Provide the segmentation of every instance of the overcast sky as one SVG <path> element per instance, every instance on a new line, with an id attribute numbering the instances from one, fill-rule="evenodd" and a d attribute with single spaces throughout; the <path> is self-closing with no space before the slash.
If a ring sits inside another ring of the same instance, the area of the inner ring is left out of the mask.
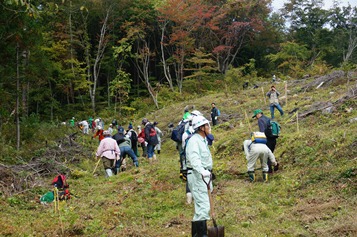
<path id="1" fill-rule="evenodd" d="M 273 0 L 272 2 L 272 6 L 274 10 L 275 11 L 276 11 L 283 7 L 283 5 L 285 2 L 289 2 L 289 0 Z M 338 0 L 339 3 L 340 1 L 341 6 L 347 6 L 349 2 L 351 6 L 357 6 L 357 0 Z M 326 9 L 330 8 L 333 4 L 333 0 L 323 0 L 324 4 L 324 8 Z"/>

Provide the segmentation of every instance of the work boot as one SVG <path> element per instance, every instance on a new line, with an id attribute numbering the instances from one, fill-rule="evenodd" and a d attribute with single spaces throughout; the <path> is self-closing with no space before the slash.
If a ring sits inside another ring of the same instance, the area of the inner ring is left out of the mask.
<path id="1" fill-rule="evenodd" d="M 255 172 L 253 171 L 248 171 L 248 174 L 250 182 L 254 182 L 255 180 Z"/>
<path id="2" fill-rule="evenodd" d="M 135 167 L 139 167 L 139 165 L 138 161 L 135 161 L 134 164 Z"/>
<path id="3" fill-rule="evenodd" d="M 115 176 L 116 175 L 120 172 L 119 168 L 112 168 L 112 172 Z"/>
<path id="4" fill-rule="evenodd" d="M 263 171 L 262 174 L 264 182 L 267 182 L 268 180 L 268 172 L 267 171 Z"/>
<path id="5" fill-rule="evenodd" d="M 193 193 L 189 192 L 185 194 L 187 195 L 186 196 L 187 200 L 186 198 L 187 204 L 191 204 L 192 202 L 192 194 Z"/>
<path id="6" fill-rule="evenodd" d="M 206 220 L 202 220 L 204 221 L 198 221 L 192 222 L 192 237 L 207 237 L 207 225 Z"/>
<path id="7" fill-rule="evenodd" d="M 105 170 L 106 172 L 106 177 L 111 177 L 113 174 L 111 169 L 107 169 Z"/>
<path id="8" fill-rule="evenodd" d="M 193 222 L 192 220 L 191 225 L 192 223 L 191 227 L 192 225 L 191 229 L 192 237 L 198 236 L 197 235 L 197 227 L 196 222 Z"/>
<path id="9" fill-rule="evenodd" d="M 126 159 L 123 159 L 121 162 L 120 169 L 121 171 L 125 171 L 127 167 L 126 166 Z"/>

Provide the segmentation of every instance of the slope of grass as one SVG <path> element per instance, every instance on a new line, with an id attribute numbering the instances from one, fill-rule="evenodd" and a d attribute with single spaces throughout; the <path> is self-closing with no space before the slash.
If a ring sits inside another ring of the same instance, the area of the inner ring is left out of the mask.
<path id="1" fill-rule="evenodd" d="M 349 121 L 357 116 L 357 102 L 349 99 L 337 107 L 333 113 L 324 113 L 320 111 L 297 121 L 295 114 L 288 114 L 295 108 L 299 108 L 299 113 L 306 111 L 316 102 L 335 101 L 343 96 L 348 89 L 344 80 L 333 87 L 323 87 L 304 92 L 300 90 L 306 80 L 289 89 L 287 104 L 283 107 L 286 114 L 282 118 L 277 111 L 276 119 L 282 126 L 282 134 L 278 141 L 275 154 L 281 165 L 281 170 L 270 176 L 269 183 L 263 183 L 259 170 L 255 172 L 259 180 L 255 183 L 249 183 L 245 174 L 246 162 L 241 146 L 243 140 L 248 138 L 251 130 L 258 130 L 257 122 L 251 118 L 252 111 L 259 107 L 269 116 L 269 110 L 260 88 L 237 92 L 226 97 L 223 93 L 212 94 L 183 103 L 177 103 L 147 115 L 149 121 L 159 121 L 159 127 L 166 132 L 162 149 L 157 162 L 151 165 L 141 157 L 139 169 L 132 167 L 132 162 L 128 159 L 128 170 L 108 179 L 104 179 L 104 172 L 100 166 L 95 175 L 91 174 L 95 165 L 95 159 L 84 157 L 79 165 L 67 164 L 71 169 L 69 176 L 71 191 L 77 196 L 61 204 L 60 213 L 55 213 L 52 205 L 43 206 L 36 202 L 36 195 L 43 194 L 47 187 L 40 188 L 14 196 L 0 199 L 1 220 L 0 225 L 0 235 L 7 236 L 190 236 L 193 205 L 185 205 L 185 185 L 179 178 L 179 167 L 178 156 L 174 142 L 170 141 L 166 126 L 171 122 L 179 122 L 185 105 L 192 105 L 209 117 L 210 103 L 215 102 L 222 112 L 220 124 L 211 130 L 216 139 L 212 149 L 214 160 L 214 168 L 217 178 L 214 182 L 214 190 L 213 194 L 218 224 L 225 226 L 226 236 L 357 236 L 357 224 L 355 220 L 357 212 L 357 184 L 356 180 L 357 166 L 357 122 Z M 82 136 L 81 141 L 91 150 L 95 150 L 96 146 L 89 138 Z M 281 92 L 285 86 L 281 83 L 276 86 Z M 345 108 L 353 108 L 352 112 L 346 112 Z M 139 124 L 141 120 L 139 117 L 135 124 Z M 268 90 L 268 84 L 263 89 Z"/>

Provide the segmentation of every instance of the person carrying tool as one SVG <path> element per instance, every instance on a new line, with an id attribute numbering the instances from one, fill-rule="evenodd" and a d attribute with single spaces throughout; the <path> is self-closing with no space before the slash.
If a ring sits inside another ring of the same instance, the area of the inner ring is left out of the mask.
<path id="1" fill-rule="evenodd" d="M 184 133 L 182 135 L 182 149 L 180 154 L 180 158 L 182 155 L 183 159 L 182 160 L 180 159 L 181 164 L 180 175 L 181 178 L 186 181 L 186 202 L 187 204 L 191 204 L 193 199 L 192 194 L 189 188 L 187 180 L 187 173 L 186 154 L 181 154 L 186 151 L 185 146 L 186 148 L 186 139 L 187 139 L 194 134 L 194 130 L 192 126 L 192 120 L 194 116 L 202 116 L 202 113 L 197 110 L 195 110 L 190 113 L 190 116 L 187 116 L 188 126 L 185 127 L 186 129 Z"/>
<path id="2" fill-rule="evenodd" d="M 117 160 L 119 159 L 120 155 L 120 150 L 116 141 L 112 138 L 111 137 L 110 132 L 106 129 L 103 133 L 104 139 L 101 140 L 96 152 L 96 156 L 97 158 L 101 157 L 106 174 L 106 177 L 109 177 L 113 175 L 112 170 L 115 166 Z"/>
<path id="3" fill-rule="evenodd" d="M 264 182 L 268 182 L 268 168 L 267 161 L 270 160 L 273 165 L 277 165 L 274 154 L 271 151 L 267 146 L 266 144 L 252 142 L 252 140 L 245 140 L 243 143 L 243 147 L 248 163 L 247 162 L 248 175 L 251 182 L 255 182 L 255 165 L 259 157 L 261 163 L 262 169 L 262 173 Z"/>
<path id="4" fill-rule="evenodd" d="M 210 132 L 210 127 L 209 122 L 204 116 L 194 116 L 192 119 L 192 126 L 194 130 L 194 134 L 192 136 L 187 142 L 186 148 L 187 170 L 187 178 L 188 184 L 193 196 L 195 210 L 192 222 L 192 236 L 196 236 L 203 237 L 207 236 L 207 222 L 210 218 L 209 211 L 210 213 L 210 205 L 207 186 L 204 181 L 210 182 L 211 177 L 211 172 L 213 165 L 212 157 L 207 142 L 206 137 Z M 210 183 L 210 190 L 214 189 L 211 181 Z"/>

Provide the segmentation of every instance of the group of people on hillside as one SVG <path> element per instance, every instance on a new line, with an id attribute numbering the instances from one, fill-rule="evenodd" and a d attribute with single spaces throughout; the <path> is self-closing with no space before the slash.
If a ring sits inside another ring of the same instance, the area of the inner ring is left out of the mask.
<path id="1" fill-rule="evenodd" d="M 130 123 L 127 131 L 114 120 L 109 126 L 108 130 L 105 130 L 101 127 L 97 128 L 97 131 L 93 138 L 98 136 L 100 141 L 96 154 L 97 158 L 101 158 L 105 172 L 107 178 L 118 173 L 118 172 L 126 170 L 126 164 L 125 159 L 127 155 L 132 159 L 134 167 L 139 167 L 138 155 L 139 156 L 138 148 L 139 144 L 143 150 L 143 156 L 148 158 L 150 164 L 151 163 L 157 160 L 155 149 L 159 155 L 160 154 L 161 148 L 161 138 L 163 134 L 161 130 L 156 126 L 158 122 L 151 123 L 148 119 L 144 118 L 142 122 L 143 129 L 138 125 L 138 131 L 134 131 L 132 124 Z M 113 135 L 109 128 L 113 128 L 118 131 Z"/>
<path id="2" fill-rule="evenodd" d="M 88 120 L 82 120 L 78 122 L 77 123 L 75 117 L 72 117 L 69 121 L 69 126 L 72 127 L 76 127 L 80 128 L 83 134 L 89 134 L 89 130 L 90 130 L 94 133 L 97 130 L 101 130 L 97 128 L 104 128 L 104 121 L 100 118 L 94 119 L 91 117 L 90 116 Z"/>
<path id="3" fill-rule="evenodd" d="M 212 145 L 214 138 L 211 132 L 210 121 L 204 117 L 202 113 L 196 110 L 190 112 L 185 108 L 181 122 L 185 125 L 181 140 L 177 143 L 180 159 L 180 174 L 186 182 L 186 197 L 187 203 L 191 203 L 194 199 L 194 206 L 195 210 L 192 222 L 192 236 L 207 236 L 207 220 L 209 220 L 210 206 L 208 192 L 213 190 L 212 180 L 214 176 L 212 172 L 213 166 L 213 161 L 209 146 Z M 103 166 L 108 177 L 119 172 L 125 165 L 124 161 L 126 154 L 132 159 L 134 166 L 139 167 L 137 146 L 142 148 L 143 155 L 147 157 L 149 164 L 156 160 L 155 149 L 160 155 L 161 146 L 159 145 L 162 134 L 161 130 L 156 127 L 157 123 L 151 123 L 148 119 L 144 118 L 141 124 L 137 127 L 137 131 L 134 130 L 132 124 L 130 124 L 126 133 L 123 127 L 112 124 L 109 126 L 117 129 L 117 133 L 112 136 L 109 129 L 102 132 L 102 137 L 96 153 L 97 157 L 102 159 Z M 254 143 L 251 139 L 243 141 L 243 149 L 246 156 L 248 176 L 251 182 L 255 182 L 255 166 L 258 159 L 261 163 L 263 180 L 268 182 L 268 175 L 278 164 L 273 153 L 276 145 L 276 138 L 267 136 L 267 143 Z M 279 93 L 274 86 L 271 86 L 271 90 L 265 95 L 269 97 L 270 105 L 271 119 L 264 115 L 262 110 L 258 109 L 253 112 L 253 118 L 257 119 L 260 133 L 265 133 L 270 123 L 274 118 L 274 109 L 277 108 L 282 117 L 284 113 L 278 101 Z M 212 107 L 210 113 L 213 126 L 217 125 L 218 118 L 220 112 L 215 103 L 211 103 Z M 135 145 L 131 137 L 136 134 L 137 140 Z"/>

